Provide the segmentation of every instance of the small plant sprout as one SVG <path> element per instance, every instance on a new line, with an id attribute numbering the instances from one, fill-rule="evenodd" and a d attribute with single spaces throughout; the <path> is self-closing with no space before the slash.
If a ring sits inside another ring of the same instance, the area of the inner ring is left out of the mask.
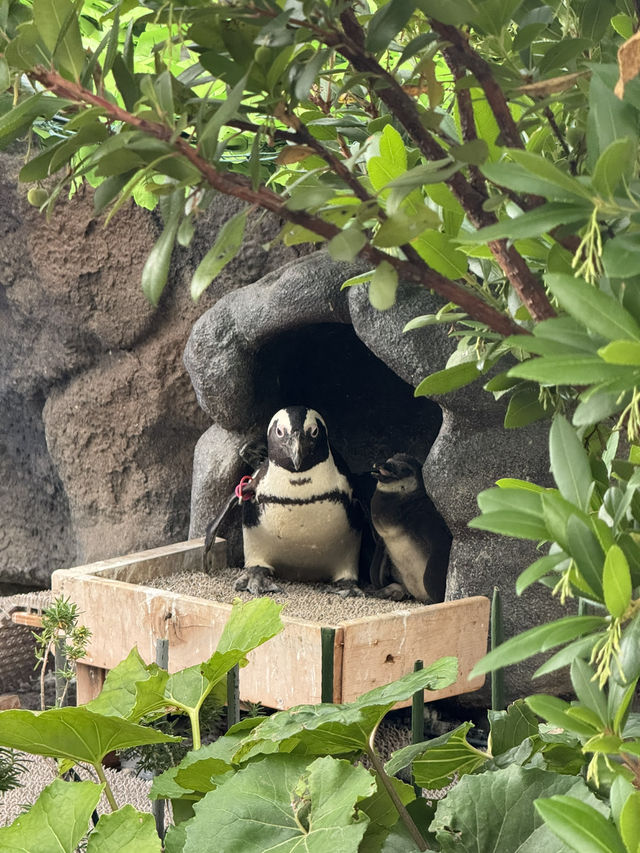
<path id="1" fill-rule="evenodd" d="M 79 614 L 77 605 L 60 595 L 42 614 L 42 633 L 33 632 L 36 639 L 36 667 L 41 666 L 40 683 L 40 702 L 41 710 L 45 710 L 45 676 L 50 655 L 54 655 L 56 683 L 56 697 L 55 706 L 60 708 L 64 705 L 70 682 L 75 674 L 75 662 L 85 656 L 91 631 L 78 623 Z"/>

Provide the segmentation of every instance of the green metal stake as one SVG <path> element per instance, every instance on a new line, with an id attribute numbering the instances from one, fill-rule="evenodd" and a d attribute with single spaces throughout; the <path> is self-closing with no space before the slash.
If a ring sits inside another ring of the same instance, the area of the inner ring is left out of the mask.
<path id="1" fill-rule="evenodd" d="M 69 683 L 61 673 L 66 670 L 68 662 L 66 655 L 64 654 L 65 642 L 64 637 L 56 639 L 54 646 L 55 691 L 57 707 L 63 707 L 69 704 L 67 687 Z"/>
<path id="2" fill-rule="evenodd" d="M 161 841 L 165 838 L 165 803 L 164 799 L 157 799 L 152 802 L 152 811 L 155 821 L 157 833 Z M 168 670 L 169 644 L 168 639 L 165 638 L 156 640 L 156 664 L 163 669 Z"/>
<path id="3" fill-rule="evenodd" d="M 335 637 L 335 629 L 328 627 L 321 627 L 321 701 L 324 703 L 332 703 L 334 694 L 334 659 Z"/>
<path id="4" fill-rule="evenodd" d="M 416 744 L 424 741 L 424 691 L 420 690 L 413 694 L 412 701 L 411 723 L 412 727 L 412 743 Z M 414 663 L 414 672 L 422 670 L 424 665 L 422 660 L 416 660 Z"/>
<path id="5" fill-rule="evenodd" d="M 494 587 L 491 608 L 491 650 L 493 650 L 504 642 L 504 628 L 501 596 L 498 587 Z M 504 710 L 505 706 L 504 670 L 500 668 L 493 671 L 491 675 L 491 702 L 492 710 L 497 711 Z"/>
<path id="6" fill-rule="evenodd" d="M 227 730 L 240 721 L 239 673 L 239 665 L 236 664 L 227 674 Z"/>

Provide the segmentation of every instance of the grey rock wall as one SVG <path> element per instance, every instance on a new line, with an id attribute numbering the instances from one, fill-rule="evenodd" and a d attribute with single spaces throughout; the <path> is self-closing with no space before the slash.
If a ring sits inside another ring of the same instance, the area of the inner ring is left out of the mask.
<path id="1" fill-rule="evenodd" d="M 149 250 L 161 230 L 156 215 L 127 205 L 106 228 L 93 215 L 90 190 L 59 204 L 50 220 L 26 203 L 26 190 L 16 182 L 23 156 L 0 153 L 0 513 L 0 582 L 45 587 L 53 569 L 186 539 L 188 531 L 193 447 L 210 422 L 198 405 L 182 363 L 182 353 L 193 322 L 227 291 L 252 281 L 298 255 L 281 245 L 268 254 L 263 245 L 277 234 L 277 222 L 255 216 L 244 248 L 195 306 L 189 297 L 188 284 L 195 266 L 211 244 L 222 223 L 239 208 L 234 201 L 219 196 L 199 223 L 192 247 L 175 251 L 168 286 L 157 311 L 148 304 L 140 288 L 140 273 Z"/>

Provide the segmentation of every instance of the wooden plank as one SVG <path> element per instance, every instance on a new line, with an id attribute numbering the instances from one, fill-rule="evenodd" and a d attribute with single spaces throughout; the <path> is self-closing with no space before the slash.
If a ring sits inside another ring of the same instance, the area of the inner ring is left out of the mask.
<path id="1" fill-rule="evenodd" d="M 20 709 L 21 705 L 19 696 L 15 694 L 0 694 L 0 710 Z"/>
<path id="2" fill-rule="evenodd" d="M 58 574 L 79 576 L 88 575 L 116 580 L 129 583 L 141 584 L 155 576 L 169 575 L 183 571 L 201 571 L 204 537 L 157 548 L 53 572 L 52 577 L 52 591 L 56 593 L 59 581 Z M 210 565 L 213 568 L 226 565 L 226 542 L 218 538 L 214 544 Z"/>
<path id="3" fill-rule="evenodd" d="M 490 604 L 487 598 L 480 596 L 379 616 L 372 619 L 359 619 L 343 623 L 344 643 L 342 682 L 342 702 L 350 702 L 374 687 L 390 682 L 412 671 L 415 660 L 422 659 L 425 667 L 444 656 L 457 656 L 459 661 L 459 677 L 455 684 L 438 692 L 425 691 L 425 701 L 431 701 L 479 689 L 484 684 L 484 675 L 468 682 L 468 675 L 475 664 L 486 652 Z M 397 707 L 410 706 L 411 698 Z"/>
<path id="4" fill-rule="evenodd" d="M 14 611 L 11 615 L 12 622 L 19 625 L 23 625 L 31 627 L 42 628 L 42 617 L 39 613 L 23 611 Z"/>
<path id="5" fill-rule="evenodd" d="M 94 666 L 90 666 L 82 663 L 76 663 L 76 705 L 83 705 L 97 697 L 102 689 L 106 675 L 106 670 Z"/>
<path id="6" fill-rule="evenodd" d="M 54 593 L 67 595 L 77 606 L 82 615 L 81 622 L 93 632 L 89 648 L 83 663 L 108 670 L 125 658 L 135 644 L 147 664 L 155 659 L 156 639 L 169 638 L 169 669 L 171 672 L 205 661 L 214 651 L 231 610 L 231 605 L 211 601 L 95 576 L 56 572 Z M 240 672 L 240 695 L 243 700 L 261 703 L 271 708 L 285 708 L 294 704 L 319 702 L 321 698 L 321 655 L 320 626 L 294 619 L 285 619 L 286 630 L 249 655 L 250 664 Z"/>

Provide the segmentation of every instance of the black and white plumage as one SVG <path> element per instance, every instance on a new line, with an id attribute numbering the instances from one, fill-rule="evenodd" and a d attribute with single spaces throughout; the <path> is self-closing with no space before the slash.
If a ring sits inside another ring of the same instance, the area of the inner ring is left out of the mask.
<path id="1" fill-rule="evenodd" d="M 380 465 L 374 467 L 372 474 L 378 483 L 371 501 L 371 518 L 373 526 L 383 541 L 390 561 L 390 578 L 380 577 L 377 585 L 383 587 L 379 594 L 385 597 L 400 598 L 408 593 L 418 600 L 431 603 L 444 601 L 446 577 L 451 540 L 450 532 L 425 490 L 420 464 L 416 458 L 399 452 Z M 394 581 L 385 587 L 386 580 Z"/>
<path id="2" fill-rule="evenodd" d="M 252 483 L 253 499 L 243 504 L 243 534 L 245 569 L 235 587 L 259 594 L 277 589 L 273 577 L 297 581 L 337 583 L 347 589 L 354 588 L 357 580 L 362 525 L 359 507 L 354 498 L 348 470 L 331 451 L 325 421 L 315 410 L 301 406 L 291 406 L 276 412 L 269 425 L 267 433 L 268 457 L 256 474 Z"/>

